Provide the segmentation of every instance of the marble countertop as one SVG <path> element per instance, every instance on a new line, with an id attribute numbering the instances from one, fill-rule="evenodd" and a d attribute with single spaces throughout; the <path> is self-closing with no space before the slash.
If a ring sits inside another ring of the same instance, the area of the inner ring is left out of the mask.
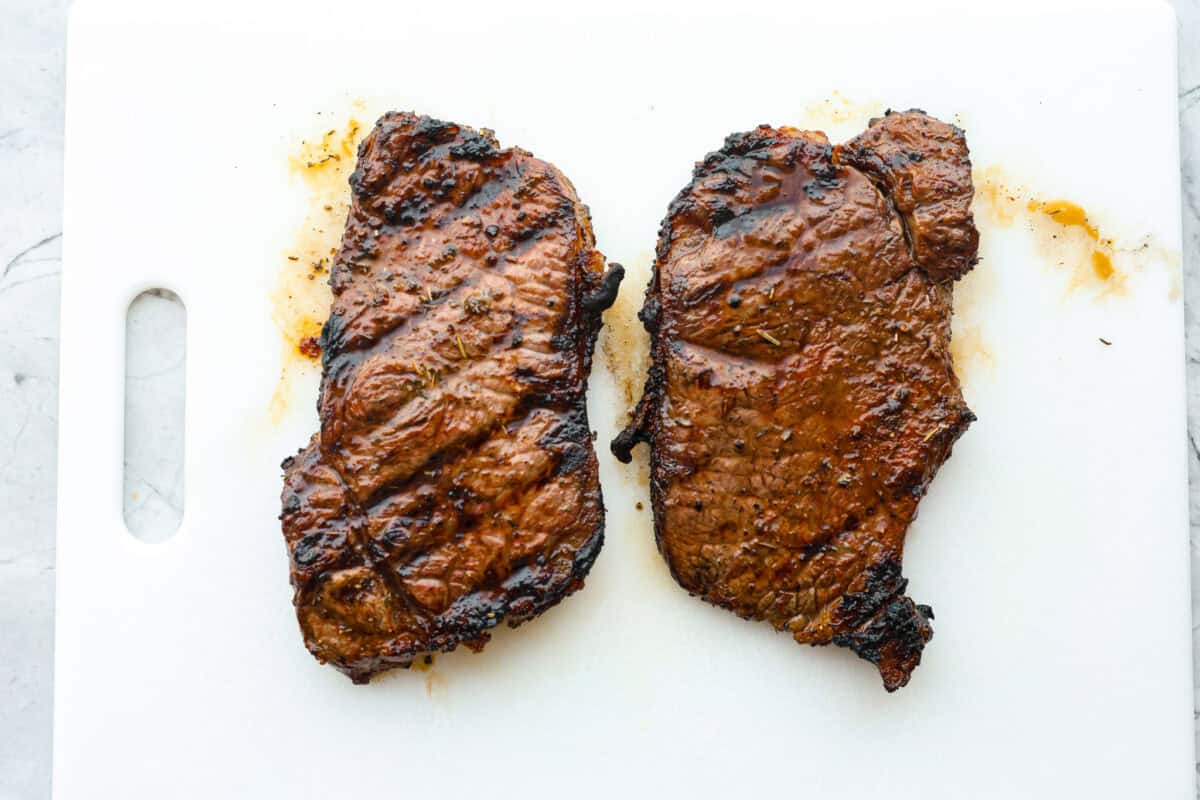
<path id="1" fill-rule="evenodd" d="M 60 247 L 61 241 L 65 26 L 67 0 L 6 0 L 0 12 L 0 175 L 0 331 L 0 520 L 0 704 L 0 800 L 39 800 L 50 796 L 50 775 L 55 554 L 54 550 Z M 1189 412 L 1192 562 L 1195 575 L 1200 559 L 1200 310 L 1200 190 L 1200 0 L 1178 0 L 1180 108 Z M 154 485 L 140 478 L 135 463 L 129 469 L 127 492 L 142 498 L 136 511 L 146 519 L 168 517 L 181 505 L 179 484 Z M 180 363 L 169 347 L 161 344 L 130 354 L 130 381 L 168 376 Z M 141 310 L 140 323 L 155 331 L 175 313 L 168 298 L 149 297 Z M 1193 617 L 1200 622 L 1200 581 L 1193 581 Z"/>

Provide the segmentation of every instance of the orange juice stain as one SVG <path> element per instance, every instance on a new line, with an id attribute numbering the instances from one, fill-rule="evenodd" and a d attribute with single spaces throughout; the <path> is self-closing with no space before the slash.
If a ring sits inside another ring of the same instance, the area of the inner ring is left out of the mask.
<path id="1" fill-rule="evenodd" d="M 973 170 L 973 180 L 975 192 L 974 210 L 978 224 L 987 223 L 1000 227 L 1006 227 L 1012 224 L 1026 212 L 1024 200 L 1027 194 L 1026 188 L 997 164 Z"/>
<path id="2" fill-rule="evenodd" d="M 627 291 L 618 294 L 616 301 L 604 314 L 604 326 L 601 331 L 600 348 L 609 369 L 617 383 L 625 405 L 619 409 L 615 423 L 618 428 L 625 426 L 640 396 L 650 360 L 649 337 L 638 317 L 642 299 L 638 292 Z M 649 278 L 654 260 L 653 253 L 647 251 L 625 262 L 628 268 L 625 285 L 644 285 Z"/>
<path id="3" fill-rule="evenodd" d="M 444 693 L 448 685 L 447 676 L 434 668 L 434 662 L 429 656 L 423 663 L 414 662 L 414 667 L 425 673 L 424 684 L 426 695 L 431 698 L 436 694 Z"/>
<path id="4" fill-rule="evenodd" d="M 1101 237 L 1099 230 L 1089 219 L 1084 209 L 1077 204 L 1063 200 L 1042 201 L 1030 200 L 1027 207 L 1030 212 L 1043 214 L 1059 225 L 1082 230 L 1093 243 L 1090 259 L 1093 274 L 1102 281 L 1107 281 L 1114 277 L 1115 269 L 1112 260 L 1112 241 Z"/>
<path id="5" fill-rule="evenodd" d="M 997 163 L 973 170 L 975 193 L 973 212 L 981 233 L 981 248 L 987 250 L 995 232 L 1007 228 L 1019 227 L 1029 231 L 1037 255 L 1046 266 L 1066 274 L 1067 295 L 1081 294 L 1096 300 L 1108 300 L 1125 295 L 1134 288 L 1137 274 L 1152 268 L 1167 270 L 1167 297 L 1173 303 L 1182 298 L 1181 256 L 1178 251 L 1161 245 L 1150 236 L 1140 236 L 1135 244 L 1123 236 L 1118 238 L 1103 224 L 1097 223 L 1079 203 L 1061 199 L 1042 200 L 1030 185 Z M 991 271 L 974 269 L 955 291 L 956 317 L 972 278 Z M 983 259 L 993 261 L 994 255 L 987 252 Z"/>
<path id="6" fill-rule="evenodd" d="M 1050 217 L 1059 224 L 1066 226 L 1077 226 L 1083 228 L 1091 239 L 1098 240 L 1098 231 L 1088 220 L 1086 213 L 1083 208 L 1074 203 L 1062 200 L 1044 201 L 1030 200 L 1027 207 L 1030 211 L 1043 213 Z"/>
<path id="7" fill-rule="evenodd" d="M 314 360 L 319 359 L 322 351 L 319 337 L 320 329 L 318 328 L 311 335 L 301 338 L 297 347 L 299 353 L 307 358 Z"/>
<path id="8" fill-rule="evenodd" d="M 1102 280 L 1109 280 L 1114 275 L 1115 271 L 1111 257 L 1106 253 L 1100 250 L 1094 250 L 1091 257 L 1093 270 L 1098 277 Z"/>
<path id="9" fill-rule="evenodd" d="M 995 368 L 995 357 L 987 342 L 982 328 L 977 325 L 959 325 L 959 330 L 954 331 L 950 345 L 955 371 L 962 383 L 969 386 L 977 376 L 976 372 L 982 370 L 990 373 Z"/>
<path id="10" fill-rule="evenodd" d="M 856 135 L 866 127 L 871 118 L 882 116 L 884 111 L 884 105 L 878 102 L 862 102 L 847 97 L 835 89 L 830 95 L 822 101 L 811 103 L 801 109 L 796 125 L 801 129 L 819 130 L 825 133 L 831 141 L 843 141 Z"/>
<path id="11" fill-rule="evenodd" d="M 293 171 L 301 173 L 310 183 L 313 175 L 317 175 L 327 171 L 332 172 L 345 172 L 346 160 L 352 168 L 361 131 L 361 123 L 351 117 L 342 132 L 335 128 L 325 131 L 319 139 L 301 141 L 300 145 L 289 157 L 289 164 Z"/>
<path id="12" fill-rule="evenodd" d="M 349 177 L 354 167 L 357 145 L 366 132 L 358 120 L 352 117 L 343 125 L 324 129 L 314 136 L 302 139 L 287 156 L 288 171 L 302 183 L 307 192 L 306 211 L 298 223 L 293 241 L 282 254 L 276 287 L 271 296 L 274 322 L 281 335 L 283 352 L 280 377 L 270 403 L 270 417 L 275 424 L 282 420 L 288 409 L 294 381 L 301 376 L 319 372 L 321 326 L 327 317 L 332 296 L 328 281 L 332 258 L 336 252 L 350 204 Z"/>

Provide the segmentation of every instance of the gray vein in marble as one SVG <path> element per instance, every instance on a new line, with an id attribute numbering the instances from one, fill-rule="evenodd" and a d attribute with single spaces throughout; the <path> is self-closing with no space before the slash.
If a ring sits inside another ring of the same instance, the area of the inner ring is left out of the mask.
<path id="1" fill-rule="evenodd" d="M 63 233 L 59 232 L 44 238 L 20 251 L 8 261 L 0 275 L 0 279 L 6 277 L 14 268 L 25 260 L 27 256 L 43 247 L 60 239 Z"/>

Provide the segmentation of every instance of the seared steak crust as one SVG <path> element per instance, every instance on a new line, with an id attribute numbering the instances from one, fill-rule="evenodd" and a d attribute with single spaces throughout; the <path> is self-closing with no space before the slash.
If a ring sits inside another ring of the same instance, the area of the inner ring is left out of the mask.
<path id="1" fill-rule="evenodd" d="M 580 587 L 602 544 L 604 513 L 584 394 L 601 313 L 613 300 L 622 271 L 616 264 L 605 277 L 585 207 L 562 172 L 519 149 L 502 149 L 490 133 L 407 113 L 388 113 L 361 145 L 351 183 L 353 202 L 331 272 L 334 300 L 322 337 L 321 430 L 297 456 L 285 460 L 282 525 L 289 552 L 296 611 L 308 650 L 359 682 L 429 651 L 484 646 L 494 625 L 530 620 Z"/>
<path id="2" fill-rule="evenodd" d="M 696 166 L 692 182 L 674 199 L 660 231 L 655 268 L 641 316 L 652 337 L 652 364 L 644 395 L 628 428 L 613 443 L 613 452 L 624 461 L 639 440 L 651 445 L 651 487 L 657 543 L 676 580 L 688 591 L 748 619 L 764 619 L 802 643 L 844 645 L 877 666 L 888 691 L 905 685 L 931 635 L 932 610 L 909 600 L 901 570 L 904 535 L 934 474 L 974 417 L 964 402 L 949 353 L 952 283 L 975 264 L 978 238 L 969 209 L 974 189 L 963 131 L 916 111 L 888 114 L 848 144 L 833 148 L 822 134 L 767 126 L 733 136 Z"/>

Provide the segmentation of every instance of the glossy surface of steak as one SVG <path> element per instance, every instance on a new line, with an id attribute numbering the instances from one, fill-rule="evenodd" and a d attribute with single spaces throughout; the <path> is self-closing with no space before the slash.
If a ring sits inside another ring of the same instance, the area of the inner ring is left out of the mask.
<path id="1" fill-rule="evenodd" d="M 380 670 L 409 664 L 419 654 L 465 645 L 480 649 L 501 620 L 514 626 L 539 614 L 581 586 L 602 544 L 604 514 L 585 402 L 586 382 L 602 310 L 613 300 L 622 272 L 615 264 L 605 276 L 603 256 L 595 250 L 588 213 L 564 174 L 520 149 L 501 149 L 491 134 L 408 113 L 385 114 L 361 146 L 351 182 L 353 202 L 331 272 L 334 300 L 322 337 L 321 430 L 299 454 L 285 461 L 282 525 L 290 555 L 295 607 L 306 644 L 313 654 L 361 683 Z"/>
<path id="2" fill-rule="evenodd" d="M 848 144 L 833 148 L 823 134 L 765 127 L 734 136 L 697 166 L 691 183 L 673 200 L 660 232 L 656 264 L 641 318 L 653 335 L 651 375 L 633 420 L 612 446 L 623 461 L 639 440 L 651 445 L 651 486 L 657 542 L 676 580 L 688 591 L 746 618 L 766 620 L 804 644 L 842 644 L 877 666 L 889 691 L 906 684 L 932 634 L 930 609 L 909 600 L 901 570 L 904 537 L 926 488 L 973 417 L 962 397 L 949 350 L 952 283 L 975 262 L 978 237 L 969 211 L 974 189 L 963 131 L 915 111 L 888 114 Z"/>

